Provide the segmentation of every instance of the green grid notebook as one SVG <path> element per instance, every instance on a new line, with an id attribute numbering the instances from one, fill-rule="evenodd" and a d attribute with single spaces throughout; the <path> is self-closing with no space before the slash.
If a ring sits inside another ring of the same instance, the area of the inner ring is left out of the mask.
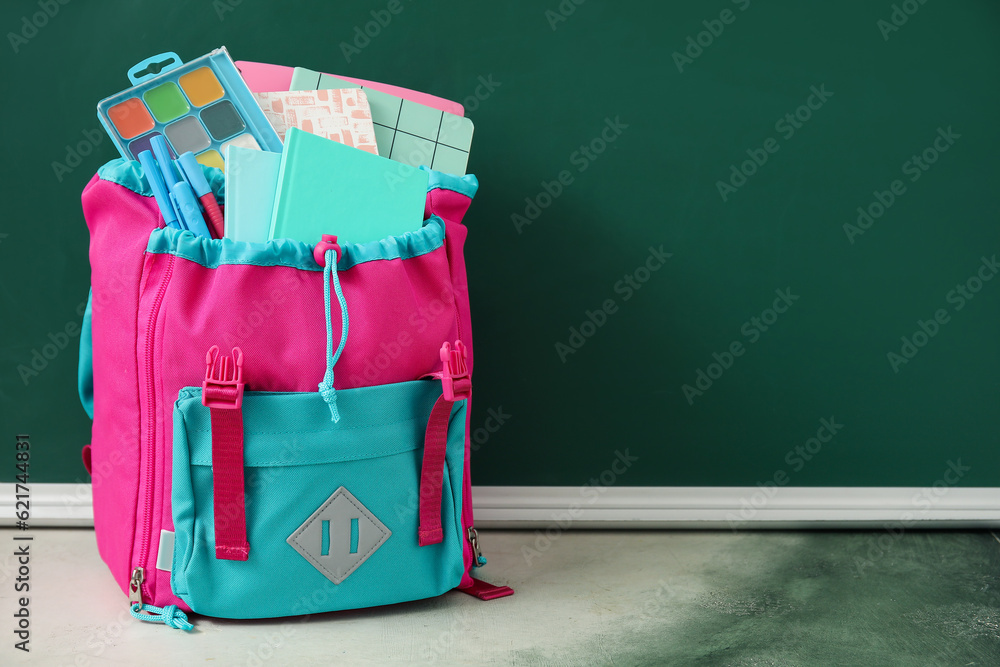
<path id="1" fill-rule="evenodd" d="M 452 114 L 386 93 L 368 88 L 325 74 L 296 66 L 293 71 L 290 90 L 313 90 L 347 88 L 359 88 L 365 91 L 369 101 L 379 154 L 399 162 L 413 166 L 427 165 L 434 170 L 457 175 L 465 175 L 470 152 L 474 127 L 471 119 Z"/>

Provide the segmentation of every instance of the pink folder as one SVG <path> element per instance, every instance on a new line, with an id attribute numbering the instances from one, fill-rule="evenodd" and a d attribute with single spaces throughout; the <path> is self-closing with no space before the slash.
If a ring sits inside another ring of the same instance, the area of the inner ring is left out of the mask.
<path id="1" fill-rule="evenodd" d="M 236 61 L 235 63 L 248 87 L 253 93 L 287 91 L 291 83 L 294 67 L 244 61 Z M 392 85 L 338 75 L 332 75 L 341 79 L 406 99 L 459 116 L 464 116 L 464 109 L 461 104 L 428 94 Z"/>

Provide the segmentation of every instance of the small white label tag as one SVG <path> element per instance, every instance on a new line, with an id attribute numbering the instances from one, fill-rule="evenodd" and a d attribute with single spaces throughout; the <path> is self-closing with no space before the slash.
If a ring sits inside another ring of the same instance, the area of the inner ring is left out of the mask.
<path id="1" fill-rule="evenodd" d="M 161 529 L 160 538 L 156 562 L 156 568 L 163 571 L 170 572 L 171 570 L 174 546 L 174 532 Z"/>

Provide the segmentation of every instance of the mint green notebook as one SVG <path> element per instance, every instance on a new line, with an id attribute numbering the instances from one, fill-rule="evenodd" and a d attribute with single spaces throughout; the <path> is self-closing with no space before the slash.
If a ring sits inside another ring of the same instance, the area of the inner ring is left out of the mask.
<path id="1" fill-rule="evenodd" d="M 226 204 L 224 213 L 225 237 L 233 240 L 260 243 L 265 243 L 269 236 L 275 192 L 281 161 L 281 154 L 230 145 L 226 150 Z"/>
<path id="2" fill-rule="evenodd" d="M 369 242 L 419 229 L 422 225 L 429 176 L 427 172 L 292 127 L 286 135 L 276 189 L 269 239 L 289 238 L 310 244 L 318 243 L 324 234 L 335 234 L 340 242 L 359 243 Z"/>

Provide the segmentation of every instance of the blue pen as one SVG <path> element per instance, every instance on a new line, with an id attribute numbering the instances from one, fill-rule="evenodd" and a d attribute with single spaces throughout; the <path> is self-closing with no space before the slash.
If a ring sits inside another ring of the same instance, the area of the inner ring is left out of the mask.
<path id="1" fill-rule="evenodd" d="M 168 192 L 173 192 L 173 187 L 178 181 L 173 168 L 171 155 L 165 139 L 161 134 L 152 138 L 150 144 L 160 169 L 163 175 L 165 185 Z"/>
<path id="2" fill-rule="evenodd" d="M 172 193 L 183 221 L 189 230 L 198 235 L 208 238 L 212 238 L 200 211 L 198 202 L 190 185 L 185 180 L 173 184 Z"/>
<path id="3" fill-rule="evenodd" d="M 150 145 L 154 154 L 165 184 L 165 189 L 169 196 L 171 202 L 177 213 L 178 222 L 182 229 L 189 229 L 185 219 L 180 210 L 180 206 L 173 195 L 173 189 L 178 180 L 173 168 L 173 163 L 170 151 L 165 139 L 161 134 L 151 139 Z"/>
<path id="4" fill-rule="evenodd" d="M 151 188 L 162 215 L 167 225 L 176 228 L 182 228 L 178 221 L 176 213 L 162 179 L 162 175 L 150 151 L 146 150 L 139 153 L 138 158 Z"/>
<path id="5" fill-rule="evenodd" d="M 183 215 L 181 215 L 180 208 L 173 195 L 173 186 L 179 181 L 173 171 L 171 154 L 165 139 L 161 134 L 152 138 L 150 144 L 165 185 L 165 189 L 169 196 L 169 200 L 176 211 L 178 222 L 182 229 L 188 229 Z"/>

